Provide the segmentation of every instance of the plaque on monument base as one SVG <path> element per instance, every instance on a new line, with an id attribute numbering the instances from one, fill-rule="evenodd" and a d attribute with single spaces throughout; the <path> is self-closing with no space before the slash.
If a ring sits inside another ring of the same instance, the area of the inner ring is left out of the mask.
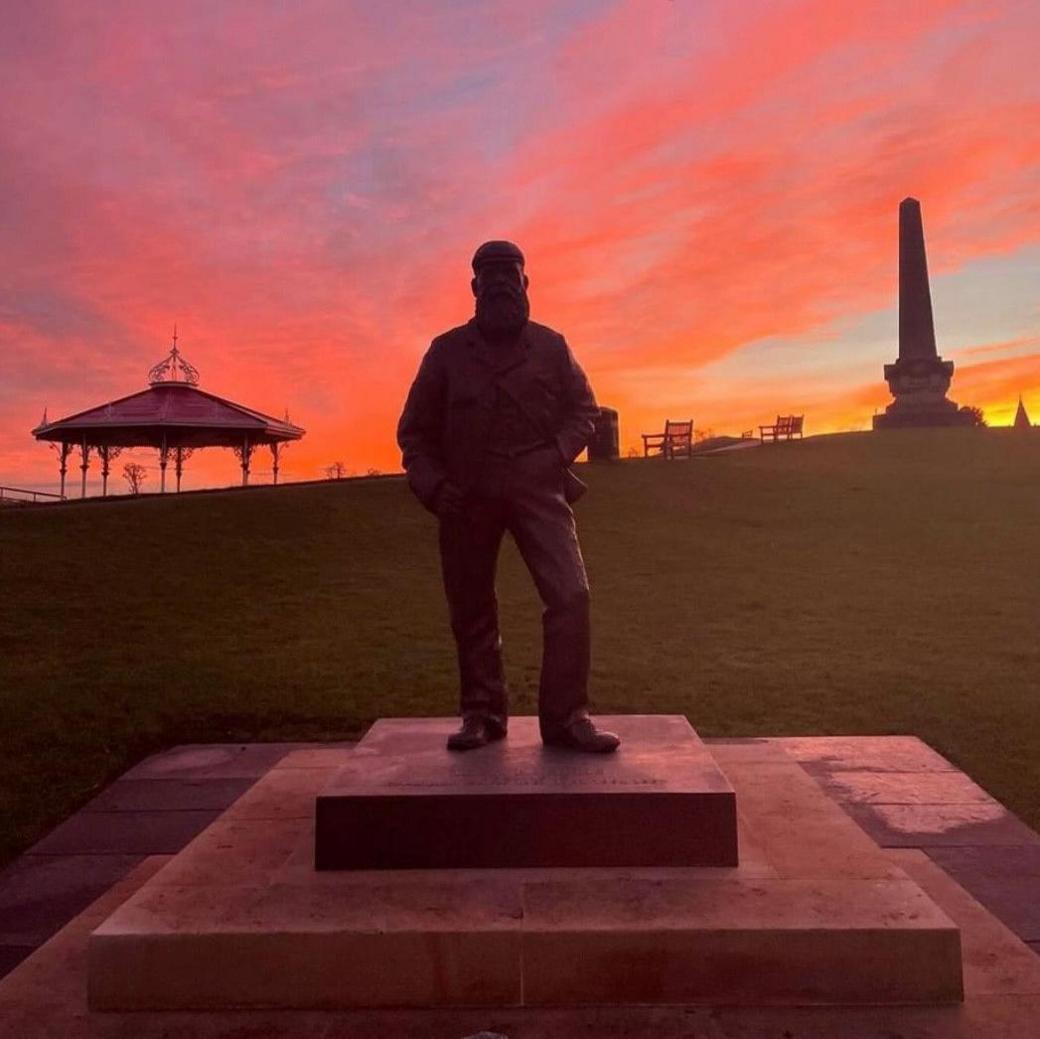
<path id="1" fill-rule="evenodd" d="M 736 866 L 737 826 L 734 790 L 686 719 L 681 716 L 626 715 L 597 719 L 624 739 L 620 751 L 612 755 L 588 755 L 542 746 L 535 717 L 513 717 L 507 739 L 461 755 L 445 750 L 445 739 L 458 725 L 457 719 L 384 719 L 376 722 L 316 803 L 315 864 L 319 870 L 627 866 Z"/>

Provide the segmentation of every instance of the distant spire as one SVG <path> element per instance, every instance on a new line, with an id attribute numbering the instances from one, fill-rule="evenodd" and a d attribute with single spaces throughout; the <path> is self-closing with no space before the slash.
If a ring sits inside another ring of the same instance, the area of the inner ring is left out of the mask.
<path id="1" fill-rule="evenodd" d="M 1021 394 L 1020 393 L 1016 414 L 1013 423 L 1013 428 L 1017 430 L 1028 430 L 1032 428 L 1031 423 L 1025 408 Z"/>

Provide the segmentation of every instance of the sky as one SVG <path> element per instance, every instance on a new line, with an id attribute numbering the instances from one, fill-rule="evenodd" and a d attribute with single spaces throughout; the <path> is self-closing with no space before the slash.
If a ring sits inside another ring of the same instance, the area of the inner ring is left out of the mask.
<path id="1" fill-rule="evenodd" d="M 697 429 L 737 435 L 782 413 L 804 413 L 808 434 L 863 429 L 890 399 L 881 368 L 896 358 L 897 205 L 908 194 L 922 203 L 940 355 L 956 363 L 951 399 L 983 408 L 990 425 L 1010 424 L 1019 395 L 1040 422 L 1040 5 L 1034 0 L 359 0 L 112 2 L 5 0 L 0 59 L 0 485 L 51 488 L 58 478 L 53 453 L 30 437 L 46 406 L 51 420 L 145 388 L 148 369 L 168 352 L 175 322 L 183 355 L 201 371 L 201 388 L 302 425 L 308 433 L 284 455 L 284 479 L 315 479 L 335 460 L 354 472 L 399 470 L 394 430 L 409 383 L 431 338 L 472 315 L 469 260 L 480 241 L 508 237 L 525 250 L 533 319 L 563 331 L 603 404 L 619 409 L 623 451 L 670 419 L 693 418 Z M 210 450 L 190 459 L 184 487 L 230 484 L 240 475 L 231 452 Z"/>

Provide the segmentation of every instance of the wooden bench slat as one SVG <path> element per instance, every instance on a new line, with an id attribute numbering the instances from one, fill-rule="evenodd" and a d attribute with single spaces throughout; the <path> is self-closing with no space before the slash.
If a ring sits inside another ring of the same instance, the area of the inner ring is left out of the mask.
<path id="1" fill-rule="evenodd" d="M 764 442 L 768 437 L 775 442 L 782 437 L 789 440 L 796 435 L 802 439 L 803 431 L 804 415 L 777 415 L 776 422 L 772 425 L 759 426 L 760 438 Z"/>
<path id="2" fill-rule="evenodd" d="M 651 450 L 658 451 L 664 458 L 674 458 L 678 454 L 683 454 L 687 457 L 692 457 L 692 445 L 693 423 L 692 419 L 681 421 L 666 420 L 664 431 L 660 433 L 646 434 L 641 434 L 644 442 L 644 457 L 648 457 Z"/>

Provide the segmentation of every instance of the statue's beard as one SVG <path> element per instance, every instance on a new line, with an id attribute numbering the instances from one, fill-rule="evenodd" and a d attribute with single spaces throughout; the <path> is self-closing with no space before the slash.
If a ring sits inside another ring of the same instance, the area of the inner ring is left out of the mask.
<path id="1" fill-rule="evenodd" d="M 506 289 L 498 285 L 495 289 L 477 296 L 476 301 L 476 320 L 482 332 L 490 338 L 505 338 L 518 334 L 527 322 L 529 317 L 529 302 L 526 291 L 522 289 Z"/>

